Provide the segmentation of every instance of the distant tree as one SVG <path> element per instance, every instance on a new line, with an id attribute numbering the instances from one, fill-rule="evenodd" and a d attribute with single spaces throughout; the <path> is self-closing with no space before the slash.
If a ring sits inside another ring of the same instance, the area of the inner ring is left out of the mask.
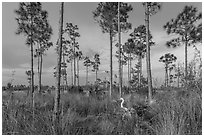
<path id="1" fill-rule="evenodd" d="M 178 63 L 175 68 L 175 73 L 176 71 L 175 78 L 177 78 L 177 87 L 180 87 L 180 77 L 182 77 L 183 73 L 182 72 L 181 65 Z"/>
<path id="2" fill-rule="evenodd" d="M 134 30 L 130 35 L 130 40 L 129 38 L 130 43 L 132 40 L 134 47 L 131 51 L 134 55 L 138 56 L 139 71 L 138 75 L 139 74 L 138 78 L 139 80 L 139 87 L 141 84 L 142 68 L 142 60 L 145 56 L 146 50 L 147 52 L 146 47 L 147 47 L 146 44 L 147 43 L 146 40 L 146 27 L 143 25 L 141 25 L 134 29 Z M 153 37 L 152 36 L 150 32 L 149 33 L 149 45 L 151 46 L 155 44 L 152 40 Z"/>
<path id="3" fill-rule="evenodd" d="M 47 19 L 48 15 L 47 11 L 42 11 L 40 16 L 39 17 L 38 23 L 39 25 L 37 30 L 38 36 L 36 40 L 36 41 L 38 44 L 38 49 L 37 47 L 36 52 L 34 56 L 35 57 L 39 58 L 38 59 L 38 76 L 39 80 L 38 91 L 40 94 L 41 90 L 41 85 L 42 71 L 43 59 L 43 55 L 45 55 L 45 51 L 49 49 L 49 48 L 54 45 L 53 44 L 50 40 L 52 33 L 52 29 L 50 25 L 49 24 Z"/>
<path id="4" fill-rule="evenodd" d="M 70 55 L 74 56 L 71 58 L 75 61 L 73 61 L 74 65 L 73 63 L 74 71 L 74 76 L 73 74 L 74 78 L 74 86 L 76 86 L 76 48 L 79 49 L 79 45 L 77 41 L 76 40 L 79 36 L 80 38 L 80 34 L 78 32 L 78 26 L 76 25 L 71 24 L 73 23 L 66 23 L 66 27 L 64 31 L 65 31 L 65 34 L 66 32 L 69 36 L 71 44 L 71 51 L 74 52 Z"/>
<path id="5" fill-rule="evenodd" d="M 161 8 L 161 3 L 155 2 L 146 2 L 142 4 L 144 5 L 142 6 L 145 6 L 145 18 L 146 34 L 146 54 L 147 70 L 148 86 L 148 96 L 149 104 L 153 103 L 152 102 L 152 80 L 151 69 L 150 54 L 150 49 L 149 38 L 150 40 L 149 35 L 149 17 L 157 13 Z"/>
<path id="6" fill-rule="evenodd" d="M 77 84 L 79 87 L 79 75 L 80 77 L 79 72 L 79 61 L 83 59 L 83 56 L 82 51 L 78 51 L 76 52 L 77 64 L 76 62 L 77 66 L 77 78 L 78 82 L 77 80 Z"/>
<path id="7" fill-rule="evenodd" d="M 130 80 L 131 88 L 133 88 L 135 90 L 139 91 L 141 87 L 146 87 L 148 83 L 147 84 L 147 79 L 142 76 L 143 75 L 139 76 L 139 73 L 140 69 L 139 71 L 140 67 L 139 64 L 135 64 L 135 67 L 131 69 L 132 73 L 132 79 Z M 140 85 L 139 83 L 140 81 Z"/>
<path id="8" fill-rule="evenodd" d="M 172 19 L 164 25 L 164 29 L 166 30 L 167 34 L 175 34 L 179 37 L 174 38 L 166 43 L 167 46 L 170 47 L 176 47 L 181 46 L 184 42 L 185 46 L 185 51 L 184 49 L 185 55 L 185 77 L 187 77 L 187 72 L 188 74 L 187 67 L 187 46 L 190 46 L 195 43 L 203 41 L 202 40 L 202 24 L 199 24 L 197 27 L 196 24 L 202 17 L 202 13 L 198 13 L 198 9 L 192 6 L 185 6 L 182 12 L 178 14 L 176 18 L 174 19 Z"/>
<path id="9" fill-rule="evenodd" d="M 64 8 L 64 4 L 62 1 L 60 8 L 60 22 L 59 26 L 60 24 L 59 31 L 59 52 L 58 56 L 59 54 L 58 61 L 58 71 L 57 69 L 58 74 L 56 75 L 58 75 L 57 86 L 57 91 L 55 97 L 54 111 L 53 115 L 53 119 L 54 127 L 56 134 L 62 134 L 60 123 L 60 97 L 61 99 L 60 94 L 60 87 L 61 89 L 60 85 L 61 71 L 61 65 L 62 49 L 62 42 L 63 26 L 63 16 Z"/>
<path id="10" fill-rule="evenodd" d="M 31 90 L 30 89 L 32 101 L 31 105 L 34 107 L 33 104 L 34 106 L 33 98 L 34 94 L 34 79 L 33 62 L 33 47 L 35 43 L 36 38 L 37 38 L 39 25 L 38 23 L 40 18 L 38 17 L 40 16 L 42 12 L 42 8 L 41 3 L 37 2 L 21 2 L 19 5 L 19 9 L 14 11 L 16 13 L 18 17 L 17 16 L 16 20 L 18 24 L 18 28 L 16 34 L 24 34 L 26 37 L 26 44 L 30 46 L 31 50 L 31 88 L 30 86 Z"/>
<path id="11" fill-rule="evenodd" d="M 102 28 L 102 32 L 105 33 L 109 33 L 110 39 L 110 87 L 109 98 L 111 98 L 112 88 L 113 83 L 113 78 L 112 61 L 112 48 L 113 38 L 117 32 L 118 26 L 118 20 L 117 16 L 118 14 L 118 2 L 100 2 L 97 7 L 95 11 L 93 12 L 94 16 L 93 14 L 94 19 L 98 22 L 100 27 Z M 128 27 L 131 27 L 130 23 L 127 22 L 128 14 L 126 14 L 130 11 L 132 11 L 132 6 L 127 4 L 128 3 L 122 3 L 121 1 L 120 10 L 120 27 L 121 31 L 126 30 L 127 30 Z"/>
<path id="12" fill-rule="evenodd" d="M 159 62 L 163 62 L 165 65 L 165 86 L 168 87 L 169 80 L 170 74 L 170 70 L 171 72 L 172 67 L 170 67 L 171 64 L 177 60 L 177 58 L 174 54 L 166 53 L 166 54 L 160 57 Z M 168 69 L 169 71 L 169 77 L 168 74 Z"/>
<path id="13" fill-rule="evenodd" d="M 98 78 L 97 76 L 99 68 L 100 62 L 100 58 L 99 54 L 96 53 L 94 56 L 94 61 L 92 62 L 93 68 L 93 70 L 96 74 L 96 82 Z"/>
<path id="14" fill-rule="evenodd" d="M 29 86 L 30 88 L 31 84 L 31 72 L 32 71 L 28 70 L 24 73 L 26 74 L 28 78 L 27 78 Z"/>
<path id="15" fill-rule="evenodd" d="M 92 64 L 89 58 L 90 57 L 85 57 L 84 60 L 84 65 L 86 68 L 86 86 L 88 86 L 88 69 L 91 65 Z"/>
<path id="16" fill-rule="evenodd" d="M 130 87 L 131 74 L 132 62 L 133 59 L 132 54 L 135 47 L 135 43 L 134 43 L 133 39 L 128 39 L 123 46 L 123 51 L 127 54 L 127 58 L 128 70 L 128 87 Z"/>
<path id="17" fill-rule="evenodd" d="M 121 53 L 120 54 L 122 55 L 119 55 L 119 51 L 116 51 L 116 53 L 115 57 L 118 58 L 118 63 L 120 61 L 121 66 L 120 64 L 121 71 L 120 69 L 121 73 L 120 71 L 121 75 L 121 76 L 123 80 L 123 71 L 124 65 L 127 65 L 128 57 L 125 55 L 124 46 L 123 44 L 120 51 Z M 119 44 L 117 42 L 115 46 L 118 48 Z M 119 79 L 119 88 L 120 86 L 120 77 Z"/>

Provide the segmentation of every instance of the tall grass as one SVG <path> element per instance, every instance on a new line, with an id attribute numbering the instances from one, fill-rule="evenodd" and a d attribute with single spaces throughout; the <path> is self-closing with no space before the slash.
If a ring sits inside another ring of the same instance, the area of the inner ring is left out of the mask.
<path id="1" fill-rule="evenodd" d="M 202 133 L 202 105 L 201 94 L 199 94 L 199 92 L 192 90 L 187 90 L 183 91 L 178 91 L 174 92 L 174 91 L 169 92 L 160 94 L 157 95 L 157 105 L 153 107 L 157 110 L 157 114 L 154 118 L 154 121 L 152 125 L 150 125 L 155 133 L 155 134 L 162 135 L 189 135 L 187 134 L 193 135 L 197 135 Z"/>
<path id="2" fill-rule="evenodd" d="M 202 135 L 202 95 L 201 90 L 202 86 L 200 80 L 195 82 L 189 82 L 194 85 L 187 85 L 187 88 L 178 88 L 174 90 L 172 87 L 170 91 L 154 94 L 155 103 L 150 106 L 146 106 L 143 95 L 137 94 L 137 96 L 131 100 L 131 106 L 135 109 L 129 117 L 120 107 L 120 102 L 108 100 L 107 98 L 98 98 L 93 96 L 87 97 L 81 94 L 74 94 L 66 93 L 62 94 L 61 103 L 61 124 L 62 134 L 67 135 L 135 135 L 189 135 Z M 33 135 L 50 135 L 55 134 L 52 121 L 54 98 L 52 94 L 40 95 L 35 95 L 35 111 L 34 127 L 33 124 L 32 109 L 29 104 L 30 100 L 26 95 L 18 93 L 11 95 L 3 95 L 2 118 L 2 130 L 3 134 Z"/>

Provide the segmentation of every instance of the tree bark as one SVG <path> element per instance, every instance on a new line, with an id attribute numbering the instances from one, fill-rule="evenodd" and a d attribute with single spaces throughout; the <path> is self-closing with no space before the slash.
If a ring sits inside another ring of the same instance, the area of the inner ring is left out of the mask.
<path id="1" fill-rule="evenodd" d="M 110 32 L 110 88 L 109 95 L 109 99 L 111 99 L 112 89 L 112 78 L 113 80 L 112 75 L 113 77 L 112 72 L 113 74 L 112 69 L 112 30 L 111 28 L 109 34 Z"/>
<path id="2" fill-rule="evenodd" d="M 31 43 L 31 99 L 32 113 L 32 119 L 33 117 L 32 123 L 33 129 L 34 127 L 34 121 L 35 115 L 34 111 L 35 107 L 34 94 L 34 77 L 33 62 L 33 43 Z"/>
<path id="3" fill-rule="evenodd" d="M 152 83 L 151 68 L 150 57 L 150 53 L 149 38 L 149 9 L 147 1 L 145 4 L 145 18 L 146 34 L 146 47 L 147 51 L 146 55 L 147 69 L 148 86 L 148 96 L 149 104 L 153 103 L 152 102 Z"/>
<path id="4" fill-rule="evenodd" d="M 120 2 L 118 2 L 118 42 L 119 46 L 118 44 L 119 58 L 119 77 L 118 75 L 119 81 L 118 80 L 119 83 L 119 97 L 121 97 L 122 91 L 122 70 L 121 55 L 121 39 L 120 24 Z"/>
<path id="5" fill-rule="evenodd" d="M 64 4 L 63 2 L 61 3 L 60 20 L 59 36 L 59 52 L 58 56 L 59 54 L 58 63 L 58 77 L 57 90 L 55 98 L 54 113 L 53 119 L 54 127 L 55 130 L 58 135 L 62 134 L 60 122 L 60 86 L 61 70 L 61 65 L 62 49 L 62 38 L 63 22 L 63 12 Z"/>

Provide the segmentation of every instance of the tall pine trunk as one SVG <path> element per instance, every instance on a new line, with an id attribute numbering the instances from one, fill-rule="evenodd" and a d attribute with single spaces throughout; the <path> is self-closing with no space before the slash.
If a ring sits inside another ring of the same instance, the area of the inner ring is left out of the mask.
<path id="1" fill-rule="evenodd" d="M 58 63 L 58 77 L 57 86 L 57 90 L 55 98 L 54 111 L 53 121 L 54 125 L 55 133 L 59 135 L 60 134 L 62 134 L 60 122 L 60 85 L 61 69 L 61 65 L 62 49 L 62 38 L 63 22 L 63 13 L 64 3 L 62 2 L 61 4 L 60 19 L 59 35 L 59 52 L 58 56 L 59 54 Z"/>
<path id="2" fill-rule="evenodd" d="M 119 71 L 118 75 L 119 73 L 118 79 L 119 77 L 119 82 L 118 80 L 119 84 L 119 97 L 121 97 L 122 91 L 122 70 L 121 55 L 121 40 L 120 25 L 120 2 L 118 2 L 118 42 L 119 46 L 118 44 L 119 58 Z"/>
<path id="3" fill-rule="evenodd" d="M 146 47 L 147 51 L 146 51 L 147 53 L 146 54 L 147 70 L 148 86 L 148 96 L 149 104 L 153 103 L 152 102 L 152 82 L 151 69 L 150 56 L 150 52 L 149 37 L 149 9 L 147 1 L 145 4 L 145 18 L 146 34 Z"/>
<path id="4" fill-rule="evenodd" d="M 113 77 L 112 66 L 112 30 L 111 28 L 109 33 L 110 35 L 110 88 L 109 95 L 109 99 L 111 99 L 112 90 L 112 86 L 113 82 L 112 84 Z"/>
<path id="5" fill-rule="evenodd" d="M 31 43 L 31 100 L 32 104 L 31 102 L 32 110 L 32 118 L 33 118 L 32 123 L 33 129 L 34 127 L 34 123 L 35 115 L 34 111 L 35 107 L 34 94 L 34 77 L 33 62 L 33 43 Z"/>

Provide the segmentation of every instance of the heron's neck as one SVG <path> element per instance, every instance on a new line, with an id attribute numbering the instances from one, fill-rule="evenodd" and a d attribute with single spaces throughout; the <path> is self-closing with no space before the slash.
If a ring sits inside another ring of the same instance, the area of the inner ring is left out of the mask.
<path id="1" fill-rule="evenodd" d="M 124 99 L 122 98 L 121 97 L 122 102 L 121 103 L 121 108 L 123 108 Z"/>

